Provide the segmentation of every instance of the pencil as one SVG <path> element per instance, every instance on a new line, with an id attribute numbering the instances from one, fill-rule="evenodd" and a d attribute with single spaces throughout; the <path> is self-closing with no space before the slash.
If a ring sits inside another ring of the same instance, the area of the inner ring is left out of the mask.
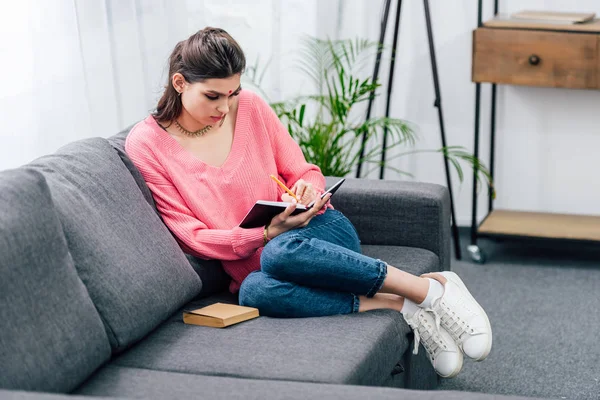
<path id="1" fill-rule="evenodd" d="M 270 178 L 274 180 L 277 184 L 289 194 L 298 202 L 299 201 L 295 194 L 289 189 L 278 179 L 273 175 L 270 175 Z"/>

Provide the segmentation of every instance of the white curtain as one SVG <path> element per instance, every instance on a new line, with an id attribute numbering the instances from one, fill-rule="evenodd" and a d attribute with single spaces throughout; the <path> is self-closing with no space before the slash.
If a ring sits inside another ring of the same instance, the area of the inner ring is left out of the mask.
<path id="1" fill-rule="evenodd" d="M 298 85 L 282 81 L 281 70 L 287 67 L 282 59 L 291 53 L 303 33 L 316 34 L 316 0 L 262 0 L 256 1 L 228 0 L 0 0 L 0 164 L 0 170 L 17 167 L 75 140 L 95 136 L 108 137 L 142 119 L 153 109 L 165 83 L 167 59 L 175 44 L 207 25 L 222 27 L 238 40 L 245 51 L 249 63 L 272 61 L 264 83 L 264 89 L 276 99 Z"/>

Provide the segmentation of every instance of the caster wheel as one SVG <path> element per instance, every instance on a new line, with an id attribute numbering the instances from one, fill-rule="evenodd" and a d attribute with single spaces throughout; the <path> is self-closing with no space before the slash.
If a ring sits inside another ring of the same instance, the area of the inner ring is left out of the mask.
<path id="1" fill-rule="evenodd" d="M 470 245 L 467 247 L 467 251 L 474 262 L 481 264 L 485 263 L 485 256 L 482 250 L 476 245 Z"/>

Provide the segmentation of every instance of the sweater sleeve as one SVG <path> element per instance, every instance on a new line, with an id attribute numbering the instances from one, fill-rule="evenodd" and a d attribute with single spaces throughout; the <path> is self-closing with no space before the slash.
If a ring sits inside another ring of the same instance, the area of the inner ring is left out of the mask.
<path id="1" fill-rule="evenodd" d="M 255 102 L 259 109 L 267 130 L 269 134 L 272 145 L 278 172 L 281 177 L 283 177 L 290 187 L 292 186 L 300 179 L 310 182 L 318 193 L 324 193 L 325 179 L 319 167 L 313 164 L 307 162 L 299 145 L 296 143 L 271 107 L 260 97 L 256 95 Z"/>
<path id="2" fill-rule="evenodd" d="M 245 229 L 236 226 L 232 230 L 213 229 L 209 228 L 195 216 L 170 180 L 159 160 L 143 140 L 130 139 L 131 133 L 126 142 L 126 152 L 136 166 L 140 171 L 152 193 L 158 210 L 164 222 L 184 247 L 193 255 L 204 259 L 235 260 L 247 258 L 263 245 L 263 228 Z"/>

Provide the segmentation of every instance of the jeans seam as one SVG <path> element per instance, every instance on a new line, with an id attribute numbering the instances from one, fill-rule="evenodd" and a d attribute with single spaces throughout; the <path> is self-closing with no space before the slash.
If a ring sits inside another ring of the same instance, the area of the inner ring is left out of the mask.
<path id="1" fill-rule="evenodd" d="M 352 313 L 358 313 L 359 311 L 360 301 L 359 297 L 352 293 L 353 299 Z"/>
<path id="2" fill-rule="evenodd" d="M 387 274 L 387 264 L 386 264 L 380 260 L 376 260 L 379 262 L 379 273 L 377 278 L 374 284 L 368 292 L 367 291 L 366 297 L 371 298 L 379 291 Z"/>

